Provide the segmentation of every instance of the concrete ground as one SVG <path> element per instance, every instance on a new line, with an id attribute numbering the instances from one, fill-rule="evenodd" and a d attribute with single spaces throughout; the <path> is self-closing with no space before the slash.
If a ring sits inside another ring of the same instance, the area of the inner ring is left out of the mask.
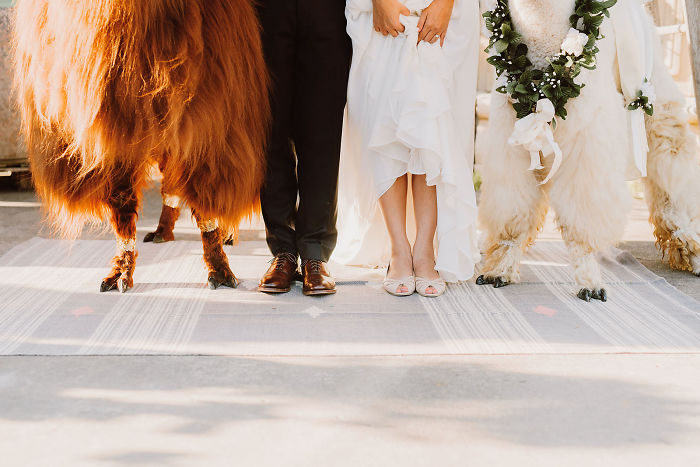
<path id="1" fill-rule="evenodd" d="M 556 355 L 308 358 L 140 357 L 0 357 L 0 466 L 50 465 L 309 465 L 313 466 L 358 465 L 440 466 L 445 465 L 571 465 L 700 466 L 700 354 L 670 355 Z M 0 177 L 0 255 L 33 236 L 49 234 L 41 225 L 40 207 L 32 193 L 8 191 Z M 637 201 L 622 245 L 649 268 L 686 293 L 700 300 L 700 278 L 668 270 L 654 247 L 643 202 Z M 156 224 L 160 208 L 157 190 L 151 190 L 139 224 L 139 237 Z M 556 236 L 550 223 L 543 236 Z"/>

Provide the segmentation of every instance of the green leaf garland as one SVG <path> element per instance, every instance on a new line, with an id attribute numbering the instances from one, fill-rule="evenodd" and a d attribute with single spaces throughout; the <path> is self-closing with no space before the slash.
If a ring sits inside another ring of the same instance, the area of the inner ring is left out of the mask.
<path id="1" fill-rule="evenodd" d="M 556 116 L 566 120 L 567 113 L 565 107 L 568 101 L 579 96 L 584 85 L 575 82 L 583 68 L 592 70 L 596 68 L 596 57 L 598 52 L 597 41 L 603 38 L 600 28 L 605 17 L 609 17 L 609 9 L 616 4 L 618 0 L 577 0 L 574 13 L 570 18 L 571 27 L 588 36 L 588 41 L 583 48 L 582 54 L 578 56 L 562 52 L 551 58 L 549 66 L 544 70 L 536 69 L 527 57 L 528 47 L 522 41 L 522 35 L 515 30 L 510 13 L 507 0 L 498 0 L 495 9 L 483 13 L 487 29 L 492 33 L 486 53 L 492 53 L 487 62 L 494 66 L 498 77 L 506 82 L 495 90 L 511 97 L 517 118 L 521 119 L 535 112 L 537 103 L 541 99 L 547 98 L 554 104 Z"/>

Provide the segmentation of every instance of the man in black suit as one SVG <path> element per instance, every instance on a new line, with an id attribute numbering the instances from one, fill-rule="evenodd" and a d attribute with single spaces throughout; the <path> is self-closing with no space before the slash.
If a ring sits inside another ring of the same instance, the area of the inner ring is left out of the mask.
<path id="1" fill-rule="evenodd" d="M 352 51 L 351 43 L 346 31 L 345 0 L 258 0 L 265 54 L 272 81 L 271 102 L 273 120 L 268 150 L 267 174 L 261 197 L 263 215 L 266 227 L 268 246 L 275 257 L 269 269 L 260 281 L 259 291 L 270 293 L 288 292 L 298 272 L 300 257 L 305 295 L 323 295 L 335 293 L 335 283 L 325 267 L 336 244 L 337 188 L 343 117 Z"/>

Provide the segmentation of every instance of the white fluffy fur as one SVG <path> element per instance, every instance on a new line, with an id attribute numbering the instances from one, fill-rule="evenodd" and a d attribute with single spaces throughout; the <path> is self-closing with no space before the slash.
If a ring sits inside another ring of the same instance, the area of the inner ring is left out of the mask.
<path id="1" fill-rule="evenodd" d="M 529 155 L 521 148 L 506 143 L 517 118 L 505 95 L 493 92 L 490 122 L 488 141 L 488 151 L 481 168 L 484 181 L 480 207 L 480 220 L 487 234 L 487 252 L 483 272 L 486 277 L 500 277 L 508 282 L 518 282 L 521 252 L 531 245 L 543 223 L 549 204 L 553 207 L 562 236 L 569 249 L 578 285 L 583 288 L 598 289 L 603 285 L 595 253 L 612 245 L 621 238 L 630 204 L 625 182 L 629 140 L 624 99 L 620 89 L 614 34 L 610 21 L 605 21 L 602 29 L 605 39 L 599 41 L 598 68 L 593 71 L 584 70 L 579 79 L 585 86 L 580 97 L 569 102 L 567 120 L 558 120 L 555 137 L 564 154 L 563 164 L 550 182 L 543 186 L 538 185 L 551 167 L 551 158 L 544 160 L 545 170 L 538 172 L 528 171 Z M 655 117 L 646 120 L 651 149 L 648 164 L 647 195 L 659 245 L 667 252 L 672 266 L 700 273 L 700 245 L 697 240 L 700 229 L 700 170 L 695 141 L 688 128 L 677 88 L 664 66 L 659 47 L 653 79 L 657 88 L 658 98 Z M 547 58 L 557 53 L 569 29 L 569 17 L 573 12 L 575 0 L 509 0 L 514 25 L 529 47 L 529 57 L 536 66 L 544 68 Z"/>

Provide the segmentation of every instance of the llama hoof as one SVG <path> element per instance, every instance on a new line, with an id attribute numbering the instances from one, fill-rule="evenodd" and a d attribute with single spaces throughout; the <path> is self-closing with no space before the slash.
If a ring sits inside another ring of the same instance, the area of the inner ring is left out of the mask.
<path id="1" fill-rule="evenodd" d="M 227 246 L 232 246 L 234 245 L 234 241 L 233 237 L 229 237 L 225 239 L 223 244 Z"/>
<path id="2" fill-rule="evenodd" d="M 101 284 L 100 288 L 100 292 L 103 293 L 110 291 L 116 288 L 116 282 L 114 282 L 110 280 L 104 280 Z"/>
<path id="3" fill-rule="evenodd" d="M 501 288 L 506 286 L 510 284 L 508 280 L 502 277 L 491 277 L 482 275 L 477 278 L 476 283 L 478 285 L 492 285 L 496 288 Z"/>
<path id="4" fill-rule="evenodd" d="M 601 288 L 602 289 L 596 289 L 592 291 L 591 297 L 594 299 L 599 300 L 603 302 L 607 302 L 608 298 L 607 292 L 605 289 Z"/>
<path id="5" fill-rule="evenodd" d="M 211 273 L 208 278 L 208 285 L 211 290 L 215 290 L 223 286 L 231 288 L 238 288 L 239 282 L 235 276 L 232 276 L 228 278 L 223 278 L 224 274 L 215 273 Z"/>
<path id="6" fill-rule="evenodd" d="M 168 234 L 167 233 L 165 234 L 156 234 L 154 237 L 153 242 L 156 243 L 163 243 L 170 242 L 175 240 L 174 236 L 172 233 Z"/>
<path id="7" fill-rule="evenodd" d="M 494 279 L 493 277 L 489 277 L 482 275 L 481 275 L 477 278 L 476 283 L 478 285 L 483 285 L 492 284 L 494 283 Z"/>
<path id="8" fill-rule="evenodd" d="M 607 302 L 608 298 L 607 290 L 600 288 L 602 289 L 596 289 L 590 290 L 592 289 L 583 288 L 578 292 L 577 296 L 582 300 L 589 302 L 593 299 L 602 301 L 603 302 Z"/>
<path id="9" fill-rule="evenodd" d="M 147 234 L 144 238 L 144 242 L 147 243 L 151 242 L 157 244 L 169 242 L 174 240 L 174 234 L 164 234 L 157 232 L 152 232 Z"/>
<path id="10" fill-rule="evenodd" d="M 591 290 L 584 288 L 579 291 L 577 295 L 579 299 L 589 302 L 591 301 L 592 295 Z"/>
<path id="11" fill-rule="evenodd" d="M 125 277 L 121 277 L 117 282 L 117 287 L 120 293 L 126 293 L 129 289 L 129 282 L 127 278 Z"/>

